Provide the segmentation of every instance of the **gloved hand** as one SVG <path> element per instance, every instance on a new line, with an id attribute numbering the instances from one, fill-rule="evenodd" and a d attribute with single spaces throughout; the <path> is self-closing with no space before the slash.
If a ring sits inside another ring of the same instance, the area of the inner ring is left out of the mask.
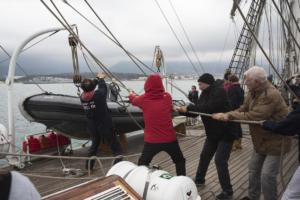
<path id="1" fill-rule="evenodd" d="M 275 121 L 267 120 L 262 122 L 262 127 L 263 129 L 271 131 L 274 130 L 275 126 L 276 126 L 276 122 Z"/>
<path id="2" fill-rule="evenodd" d="M 107 74 L 103 72 L 99 72 L 97 75 L 97 78 L 102 79 L 104 79 L 107 75 Z"/>

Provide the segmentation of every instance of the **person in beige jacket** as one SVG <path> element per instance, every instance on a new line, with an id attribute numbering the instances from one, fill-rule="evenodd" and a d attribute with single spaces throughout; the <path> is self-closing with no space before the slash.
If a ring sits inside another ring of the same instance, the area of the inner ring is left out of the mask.
<path id="1" fill-rule="evenodd" d="M 273 134 L 265 130 L 259 125 L 250 124 L 249 126 L 254 148 L 249 164 L 249 181 L 248 196 L 243 198 L 243 200 L 258 200 L 262 191 L 265 200 L 277 200 L 277 177 L 279 170 L 281 155 L 289 150 L 291 142 L 291 138 L 284 138 L 279 135 Z M 252 120 L 254 121 L 269 120 L 279 121 L 286 117 L 288 113 L 288 108 L 278 90 L 267 81 L 267 75 L 264 69 L 255 65 L 245 72 L 245 83 L 248 89 L 248 92 L 243 104 L 237 109 L 233 111 L 225 113 L 219 113 L 213 114 L 213 118 L 222 121 L 235 120 Z"/>

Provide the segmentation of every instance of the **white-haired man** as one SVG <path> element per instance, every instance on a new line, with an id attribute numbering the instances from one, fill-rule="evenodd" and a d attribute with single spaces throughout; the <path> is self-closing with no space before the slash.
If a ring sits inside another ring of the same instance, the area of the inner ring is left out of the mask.
<path id="1" fill-rule="evenodd" d="M 243 200 L 259 200 L 261 192 L 262 191 L 265 200 L 277 200 L 277 181 L 276 179 L 279 171 L 279 167 L 281 151 L 287 152 L 290 145 L 290 138 L 283 139 L 285 138 L 262 129 L 260 125 L 249 125 L 251 135 L 254 148 L 249 164 L 249 180 L 248 197 L 244 197 Z M 245 83 L 249 91 L 248 92 L 244 102 L 239 108 L 233 111 L 225 113 L 218 113 L 213 115 L 214 119 L 225 121 L 236 119 L 241 120 L 253 120 L 257 121 L 262 120 L 267 120 L 271 119 L 276 121 L 281 120 L 287 115 L 288 109 L 283 99 L 277 89 L 272 86 L 267 80 L 267 75 L 264 69 L 255 65 L 245 72 Z"/>

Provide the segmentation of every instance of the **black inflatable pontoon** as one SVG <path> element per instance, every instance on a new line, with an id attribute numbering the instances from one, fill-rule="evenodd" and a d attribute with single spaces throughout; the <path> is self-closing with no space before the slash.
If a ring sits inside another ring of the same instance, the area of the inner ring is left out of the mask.
<path id="1" fill-rule="evenodd" d="M 66 95 L 42 93 L 43 94 L 39 94 L 27 97 L 22 103 L 21 101 L 20 110 L 24 117 L 30 121 L 38 122 L 43 124 L 47 126 L 47 128 L 55 130 L 60 132 L 69 137 L 77 139 L 89 139 L 86 127 L 86 119 L 85 114 L 80 101 L 79 97 Z M 116 128 L 119 133 L 126 133 L 142 129 L 136 124 L 138 123 L 144 128 L 143 118 L 143 114 L 141 110 L 137 107 L 130 105 L 126 108 L 116 102 L 108 101 L 108 106 L 111 112 L 114 124 Z M 135 120 L 131 119 L 134 118 Z"/>

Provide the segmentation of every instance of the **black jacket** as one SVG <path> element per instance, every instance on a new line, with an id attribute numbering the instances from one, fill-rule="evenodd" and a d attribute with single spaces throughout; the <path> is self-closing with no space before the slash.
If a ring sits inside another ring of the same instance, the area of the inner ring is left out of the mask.
<path id="1" fill-rule="evenodd" d="M 196 105 L 189 105 L 187 108 L 188 111 L 192 111 L 213 114 L 211 113 L 227 112 L 231 110 L 230 107 L 227 95 L 223 87 L 223 85 L 218 83 L 219 82 L 215 82 L 205 90 L 203 90 L 198 100 Z M 236 135 L 229 130 L 232 128 L 232 123 L 218 121 L 211 118 L 212 117 L 201 116 L 205 129 L 207 137 L 211 139 L 214 139 L 227 141 L 231 141 L 236 138 Z"/>
<path id="2" fill-rule="evenodd" d="M 293 84 L 291 83 L 291 79 L 287 80 L 286 82 L 294 93 L 296 94 L 299 99 L 300 97 L 300 85 Z"/>
<path id="3" fill-rule="evenodd" d="M 83 93 L 80 98 L 82 104 L 85 112 L 88 119 L 89 120 L 95 121 L 95 122 L 104 124 L 106 126 L 112 126 L 112 121 L 111 114 L 108 108 L 107 103 L 107 86 L 104 80 L 105 79 L 95 79 L 94 81 L 97 85 L 98 83 L 98 88 L 94 91 L 86 93 L 86 92 Z"/>
<path id="4" fill-rule="evenodd" d="M 244 98 L 244 91 L 241 87 L 240 84 L 232 84 L 228 89 L 227 93 L 230 105 L 232 109 L 233 110 L 237 109 L 243 104 Z M 231 131 L 232 130 L 239 138 L 242 137 L 242 129 L 240 124 L 238 123 L 233 123 Z"/>
<path id="5" fill-rule="evenodd" d="M 238 108 L 243 104 L 244 98 L 244 91 L 239 84 L 234 84 L 229 87 L 227 93 L 228 91 L 228 96 L 230 104 L 233 110 L 234 110 Z"/>
<path id="6" fill-rule="evenodd" d="M 264 122 L 263 123 L 263 127 L 264 129 L 272 131 L 272 132 L 280 134 L 286 136 L 298 135 L 298 141 L 299 155 L 298 159 L 300 164 L 300 105 L 298 105 L 295 110 L 294 110 L 283 120 L 279 122 L 268 120 Z"/>
<path id="7" fill-rule="evenodd" d="M 197 90 L 195 91 L 189 91 L 188 98 L 192 103 L 196 104 L 198 99 L 198 91 Z"/>

